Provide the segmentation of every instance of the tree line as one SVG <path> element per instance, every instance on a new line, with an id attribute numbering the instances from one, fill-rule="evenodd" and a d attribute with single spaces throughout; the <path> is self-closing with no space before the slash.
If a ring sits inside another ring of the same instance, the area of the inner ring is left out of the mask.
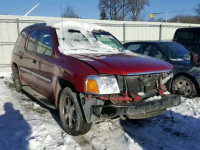
<path id="1" fill-rule="evenodd" d="M 199 4 L 194 8 L 189 11 L 193 11 L 194 14 L 193 15 L 185 14 L 181 14 L 177 15 L 172 18 L 168 20 L 168 22 L 179 23 L 189 23 L 196 24 L 200 24 L 200 4 Z M 157 21 L 161 22 L 165 22 L 165 19 L 161 18 L 160 17 Z M 151 20 L 149 21 L 153 21 L 155 20 Z"/>
<path id="2" fill-rule="evenodd" d="M 103 20 L 130 20 L 135 21 L 139 20 L 142 10 L 144 10 L 145 6 L 149 6 L 149 0 L 101 0 L 99 1 L 100 19 Z M 68 4 L 68 5 L 64 10 L 61 15 L 62 17 L 71 18 L 80 18 L 78 14 L 76 12 L 73 7 Z"/>
<path id="3" fill-rule="evenodd" d="M 149 0 L 99 0 L 99 4 L 98 5 L 100 12 L 100 19 L 103 20 L 117 20 L 124 21 L 128 20 L 133 21 L 137 21 L 141 20 L 142 16 L 142 12 L 145 8 L 145 7 L 150 5 L 150 4 Z M 200 23 L 200 4 L 198 4 L 196 8 L 192 9 L 195 11 L 195 15 L 177 15 L 174 17 L 168 20 L 168 22 L 172 22 L 189 23 Z M 80 16 L 76 13 L 75 9 L 68 4 L 66 8 L 64 10 L 61 15 L 62 17 L 71 18 L 80 18 Z M 155 21 L 165 22 L 165 19 L 161 18 L 159 18 L 159 19 Z M 152 19 L 149 19 L 149 21 L 154 21 L 156 20 Z"/>
<path id="4" fill-rule="evenodd" d="M 100 0 L 99 3 L 99 8 L 101 13 L 100 15 L 100 19 L 103 20 L 108 20 L 106 19 L 113 20 L 130 20 L 135 21 L 139 20 L 141 12 L 144 8 L 145 6 L 149 6 L 149 0 Z"/>

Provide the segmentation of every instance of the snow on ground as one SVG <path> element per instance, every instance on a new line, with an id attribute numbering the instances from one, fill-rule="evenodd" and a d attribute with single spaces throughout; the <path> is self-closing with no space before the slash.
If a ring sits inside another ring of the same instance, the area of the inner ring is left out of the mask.
<path id="1" fill-rule="evenodd" d="M 94 124 L 90 132 L 83 136 L 75 137 L 68 135 L 61 129 L 58 114 L 55 110 L 51 110 L 40 104 L 32 98 L 24 94 L 17 93 L 9 77 L 9 73 L 0 74 L 0 149 L 6 150 L 15 150 L 17 149 L 24 150 L 28 149 L 33 150 L 41 150 L 45 149 L 52 150 L 66 150 L 70 149 L 81 150 L 93 149 L 102 150 L 106 149 L 113 150 L 159 150 L 200 150 L 200 98 L 188 99 L 182 99 L 182 105 L 172 108 L 160 116 L 148 119 L 138 121 L 124 120 L 117 119 Z"/>

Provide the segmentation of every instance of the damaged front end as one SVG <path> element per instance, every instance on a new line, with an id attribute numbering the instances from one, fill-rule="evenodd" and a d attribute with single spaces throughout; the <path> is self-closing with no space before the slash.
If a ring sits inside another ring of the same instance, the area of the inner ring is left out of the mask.
<path id="1" fill-rule="evenodd" d="M 170 71 L 161 71 L 159 72 L 143 73 L 139 73 L 129 74 L 126 76 L 119 76 L 121 75 L 112 76 L 112 80 L 105 79 L 97 81 L 95 86 L 95 81 L 93 84 L 94 86 L 102 88 L 102 87 L 106 89 L 107 84 L 102 86 L 99 84 L 107 82 L 107 83 L 113 85 L 108 88 L 114 88 L 114 91 L 105 90 L 95 90 L 100 94 L 86 91 L 86 94 L 81 93 L 80 95 L 81 103 L 87 122 L 91 122 L 98 121 L 102 116 L 106 116 L 112 118 L 119 116 L 126 116 L 130 118 L 145 118 L 144 115 L 151 114 L 150 116 L 159 115 L 155 112 L 164 112 L 167 108 L 179 105 L 181 101 L 179 96 L 169 94 L 168 92 L 166 95 L 166 89 L 163 84 L 167 84 L 170 81 L 174 74 Z M 87 83 L 93 81 L 88 81 L 96 78 L 91 77 L 87 80 L 86 86 L 86 90 L 90 88 Z M 115 86 L 117 82 L 118 87 Z M 110 94 L 106 94 L 107 91 Z M 112 92 L 116 92 L 112 94 Z M 115 82 L 114 77 L 116 80 Z"/>

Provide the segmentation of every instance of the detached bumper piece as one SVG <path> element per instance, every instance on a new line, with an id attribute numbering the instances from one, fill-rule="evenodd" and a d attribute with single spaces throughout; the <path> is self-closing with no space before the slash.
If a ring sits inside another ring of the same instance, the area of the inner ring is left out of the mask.
<path id="1" fill-rule="evenodd" d="M 167 95 L 165 96 L 164 96 L 160 99 L 159 100 L 147 101 L 144 100 L 144 101 L 136 103 L 132 103 L 131 105 L 120 105 L 114 104 L 102 106 L 93 106 L 97 109 L 99 108 L 97 107 L 101 107 L 107 109 L 114 109 L 116 113 L 112 114 L 111 118 L 121 115 L 127 115 L 132 116 L 137 115 L 146 114 L 154 112 L 161 110 L 164 110 L 171 107 L 179 105 L 181 103 L 181 99 L 180 96 L 174 95 Z"/>

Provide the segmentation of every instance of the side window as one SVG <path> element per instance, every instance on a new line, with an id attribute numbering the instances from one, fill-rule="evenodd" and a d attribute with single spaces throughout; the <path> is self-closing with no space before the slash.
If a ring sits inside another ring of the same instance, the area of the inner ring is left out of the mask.
<path id="1" fill-rule="evenodd" d="M 146 56 L 149 56 L 149 53 L 152 48 L 152 45 L 148 44 L 144 44 L 142 50 L 142 54 Z"/>
<path id="2" fill-rule="evenodd" d="M 194 33 L 191 31 L 181 31 L 179 32 L 178 32 L 176 40 L 179 42 L 186 42 L 193 41 L 194 37 Z"/>
<path id="3" fill-rule="evenodd" d="M 38 31 L 36 30 L 32 31 L 31 31 L 27 40 L 26 45 L 26 49 L 31 52 L 35 51 L 34 50 L 35 45 L 38 34 Z"/>
<path id="4" fill-rule="evenodd" d="M 163 59 L 163 55 L 162 54 L 156 46 L 152 45 L 152 47 L 149 53 L 149 56 L 152 57 L 160 59 Z"/>
<path id="5" fill-rule="evenodd" d="M 20 35 L 19 35 L 17 40 L 15 44 L 15 47 L 20 47 L 23 41 L 25 41 L 26 37 L 27 34 L 25 32 L 21 32 Z"/>
<path id="6" fill-rule="evenodd" d="M 141 44 L 132 44 L 128 46 L 127 49 L 133 52 L 137 53 L 141 53 L 141 46 L 142 48 Z"/>
<path id="7" fill-rule="evenodd" d="M 38 54 L 46 55 L 48 56 L 52 56 L 53 46 L 53 40 L 51 32 L 49 29 L 45 29 L 41 30 L 38 40 L 37 50 L 36 48 L 36 50 Z"/>

